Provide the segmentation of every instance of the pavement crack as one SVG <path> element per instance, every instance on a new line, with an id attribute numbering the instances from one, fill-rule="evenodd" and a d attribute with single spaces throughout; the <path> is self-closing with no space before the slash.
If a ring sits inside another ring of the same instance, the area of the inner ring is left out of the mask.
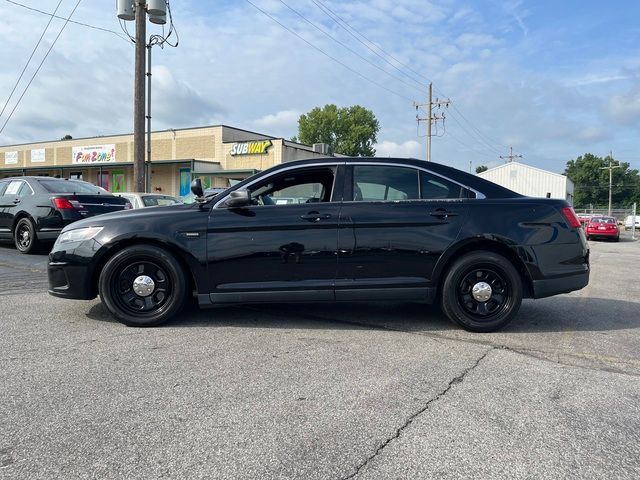
<path id="1" fill-rule="evenodd" d="M 477 367 L 480 363 L 494 348 L 494 346 L 485 351 L 471 366 L 467 368 L 459 375 L 453 378 L 442 391 L 427 401 L 425 405 L 407 418 L 403 425 L 397 428 L 395 432 L 376 448 L 375 452 L 369 456 L 357 466 L 355 471 L 347 476 L 340 480 L 346 480 L 351 479 L 358 475 L 363 468 L 365 467 L 383 451 L 390 443 L 399 438 L 404 430 L 411 425 L 415 419 L 429 409 L 432 404 L 442 398 L 456 385 L 463 382 L 466 376 Z"/>

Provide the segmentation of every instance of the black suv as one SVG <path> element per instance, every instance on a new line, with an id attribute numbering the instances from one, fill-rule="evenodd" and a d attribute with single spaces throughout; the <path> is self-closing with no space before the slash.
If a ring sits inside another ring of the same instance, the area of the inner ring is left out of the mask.
<path id="1" fill-rule="evenodd" d="M 118 211 L 131 208 L 130 203 L 125 199 L 114 196 L 108 192 L 87 182 L 76 180 L 67 180 L 50 177 L 33 177 L 13 177 L 0 180 L 0 238 L 12 239 L 20 252 L 27 253 L 34 251 L 40 242 L 54 241 L 66 225 L 89 216 Z"/>
<path id="2" fill-rule="evenodd" d="M 589 280 L 589 249 L 579 221 L 567 201 L 523 196 L 478 177 L 446 166 L 412 159 L 328 158 L 284 163 L 256 175 L 215 196 L 205 197 L 196 180 L 192 188 L 199 200 L 194 204 L 134 210 L 83 220 L 65 228 L 53 248 L 48 269 L 51 295 L 67 298 L 92 299 L 99 293 L 106 307 L 126 325 L 147 326 L 160 324 L 177 313 L 188 296 L 193 295 L 202 307 L 227 303 L 374 300 L 405 300 L 440 301 L 447 316 L 465 328 L 474 331 L 492 331 L 506 324 L 517 314 L 523 297 L 540 298 L 583 288 Z"/>

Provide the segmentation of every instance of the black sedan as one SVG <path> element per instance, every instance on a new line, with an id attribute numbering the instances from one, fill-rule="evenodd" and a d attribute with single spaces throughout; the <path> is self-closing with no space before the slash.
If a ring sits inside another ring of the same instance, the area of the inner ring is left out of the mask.
<path id="1" fill-rule="evenodd" d="M 385 300 L 439 301 L 446 315 L 465 329 L 482 332 L 501 328 L 516 316 L 523 298 L 539 298 L 584 288 L 589 280 L 589 250 L 579 221 L 566 201 L 525 197 L 477 177 L 443 165 L 416 160 L 359 158 L 355 159 L 330 158 L 288 162 L 265 171 L 212 198 L 203 197 L 197 180 L 192 187 L 199 199 L 198 203 L 109 214 L 83 220 L 65 228 L 53 248 L 48 269 L 51 294 L 62 298 L 91 299 L 99 294 L 105 306 L 122 322 L 131 326 L 153 326 L 167 321 L 179 311 L 188 296 L 193 295 L 201 307 L 229 303 Z"/>
<path id="2" fill-rule="evenodd" d="M 116 197 L 106 191 L 87 182 L 46 177 L 26 176 L 0 179 L 0 238 L 13 239 L 16 247 L 21 253 L 32 253 L 40 242 L 53 242 L 65 226 L 78 220 L 95 215 L 119 211 L 130 208 L 130 203 L 125 199 Z"/>

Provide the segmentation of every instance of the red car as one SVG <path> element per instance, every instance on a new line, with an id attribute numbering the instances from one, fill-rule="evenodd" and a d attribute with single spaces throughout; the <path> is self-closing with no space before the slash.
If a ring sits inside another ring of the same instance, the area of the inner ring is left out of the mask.
<path id="1" fill-rule="evenodd" d="M 598 216 L 596 217 L 592 217 L 585 225 L 585 231 L 587 240 L 598 238 L 605 238 L 612 239 L 617 242 L 619 239 L 620 233 L 617 221 L 614 217 Z"/>

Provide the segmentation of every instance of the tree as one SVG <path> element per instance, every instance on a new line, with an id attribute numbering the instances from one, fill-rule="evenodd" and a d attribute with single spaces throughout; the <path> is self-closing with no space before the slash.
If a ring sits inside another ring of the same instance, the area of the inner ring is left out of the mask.
<path id="1" fill-rule="evenodd" d="M 301 115 L 298 122 L 298 130 L 297 141 L 310 145 L 314 143 L 325 143 L 329 145 L 331 152 L 352 156 L 375 156 L 373 145 L 377 142 L 377 134 L 379 130 L 379 123 L 373 112 L 359 105 L 340 108 L 332 104 L 327 104 L 322 108 L 316 107 L 306 114 Z"/>
<path id="2" fill-rule="evenodd" d="M 476 168 L 476 172 L 477 174 L 488 170 L 488 167 L 484 165 L 482 165 L 477 167 Z"/>
<path id="3" fill-rule="evenodd" d="M 62 140 L 72 140 L 73 138 L 70 134 L 66 134 L 65 136 L 60 139 Z"/>
<path id="4" fill-rule="evenodd" d="M 589 153 L 585 154 L 567 162 L 564 174 L 574 182 L 574 203 L 575 207 L 603 206 L 608 204 L 609 184 L 609 171 L 604 169 L 609 166 L 609 157 L 604 158 Z M 630 168 L 630 164 L 626 162 L 617 162 L 613 159 L 613 164 L 621 166 L 612 171 L 612 204 L 622 207 L 627 207 L 636 202 L 640 202 L 640 176 L 638 170 Z"/>

